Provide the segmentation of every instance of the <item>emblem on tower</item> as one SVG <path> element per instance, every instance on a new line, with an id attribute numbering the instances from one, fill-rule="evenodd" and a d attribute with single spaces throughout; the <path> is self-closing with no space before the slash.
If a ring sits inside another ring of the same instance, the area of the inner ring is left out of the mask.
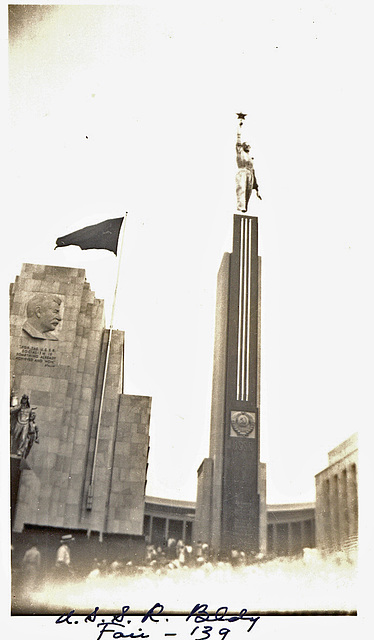
<path id="1" fill-rule="evenodd" d="M 236 436 L 244 437 L 248 437 L 255 438 L 256 415 L 254 412 L 231 411 L 231 435 Z"/>

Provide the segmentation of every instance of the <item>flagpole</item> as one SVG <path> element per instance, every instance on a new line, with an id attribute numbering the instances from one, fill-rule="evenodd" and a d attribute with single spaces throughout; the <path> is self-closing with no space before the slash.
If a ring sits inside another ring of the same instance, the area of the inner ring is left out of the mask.
<path id="1" fill-rule="evenodd" d="M 126 211 L 124 218 L 122 235 L 120 249 L 120 253 L 118 263 L 117 274 L 115 288 L 113 298 L 111 317 L 110 324 L 110 329 L 114 328 L 113 327 L 113 323 L 115 306 L 118 287 L 119 278 L 120 272 L 120 267 L 123 250 L 124 240 L 124 236 L 126 224 L 127 217 L 128 213 Z"/>
<path id="2" fill-rule="evenodd" d="M 101 391 L 97 427 L 95 438 L 95 445 L 90 479 L 90 483 L 88 489 L 86 501 L 86 510 L 92 510 L 93 497 L 94 483 L 96 468 L 98 448 L 99 439 L 102 417 L 104 396 L 108 370 L 110 350 L 112 337 L 115 306 L 117 294 L 120 271 L 120 267 L 123 250 L 125 229 L 127 216 L 127 211 L 124 218 L 120 250 L 118 261 L 117 273 L 112 305 L 111 315 L 108 339 L 106 350 L 103 379 Z"/>

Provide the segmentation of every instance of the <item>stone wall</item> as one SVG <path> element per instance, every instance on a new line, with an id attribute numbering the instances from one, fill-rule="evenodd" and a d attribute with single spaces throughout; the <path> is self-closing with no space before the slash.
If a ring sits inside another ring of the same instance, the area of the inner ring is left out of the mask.
<path id="1" fill-rule="evenodd" d="M 195 522 L 193 530 L 193 537 L 194 543 L 201 542 L 211 544 L 212 534 L 212 493 L 213 471 L 213 462 L 212 458 L 205 458 L 198 469 L 197 494 L 195 518 Z"/>
<path id="2" fill-rule="evenodd" d="M 40 443 L 34 445 L 27 460 L 30 469 L 22 471 L 14 529 L 20 532 L 25 524 L 90 530 L 99 532 L 142 534 L 144 503 L 144 490 L 149 442 L 150 398 L 123 395 L 124 335 L 122 331 L 112 331 L 111 342 L 99 433 L 97 437 L 98 418 L 109 332 L 105 328 L 104 305 L 91 290 L 82 269 L 26 264 L 10 289 L 10 356 L 13 387 L 19 399 L 23 393 L 29 395 L 31 406 L 36 407 Z M 45 294 L 59 300 L 59 319 L 57 328 L 38 337 L 30 335 L 27 315 L 28 303 L 38 294 Z M 96 449 L 92 506 L 87 510 L 87 489 L 92 479 L 92 466 Z"/>
<path id="3" fill-rule="evenodd" d="M 315 476 L 316 490 L 316 543 L 318 548 L 330 552 L 343 549 L 347 546 L 357 547 L 358 525 L 358 449 L 357 436 L 355 435 L 344 442 L 329 453 L 329 466 Z"/>

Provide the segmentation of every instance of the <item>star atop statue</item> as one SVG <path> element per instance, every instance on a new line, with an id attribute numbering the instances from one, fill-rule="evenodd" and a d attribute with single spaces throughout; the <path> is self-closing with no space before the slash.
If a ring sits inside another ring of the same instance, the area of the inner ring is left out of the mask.
<path id="1" fill-rule="evenodd" d="M 248 114 L 245 114 L 241 112 L 236 114 L 238 117 L 238 119 L 240 119 L 244 120 L 247 115 Z"/>

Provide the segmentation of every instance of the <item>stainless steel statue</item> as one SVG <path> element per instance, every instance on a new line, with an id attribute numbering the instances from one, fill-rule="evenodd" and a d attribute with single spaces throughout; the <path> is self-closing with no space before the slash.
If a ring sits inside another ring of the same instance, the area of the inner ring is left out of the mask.
<path id="1" fill-rule="evenodd" d="M 253 157 L 251 157 L 250 152 L 251 146 L 247 143 L 241 141 L 241 130 L 246 114 L 238 113 L 238 123 L 236 149 L 236 155 L 238 170 L 236 177 L 237 210 L 243 212 L 247 212 L 249 199 L 253 190 L 255 190 L 259 199 L 262 199 L 259 193 L 259 189 L 256 178 L 253 162 Z"/>

